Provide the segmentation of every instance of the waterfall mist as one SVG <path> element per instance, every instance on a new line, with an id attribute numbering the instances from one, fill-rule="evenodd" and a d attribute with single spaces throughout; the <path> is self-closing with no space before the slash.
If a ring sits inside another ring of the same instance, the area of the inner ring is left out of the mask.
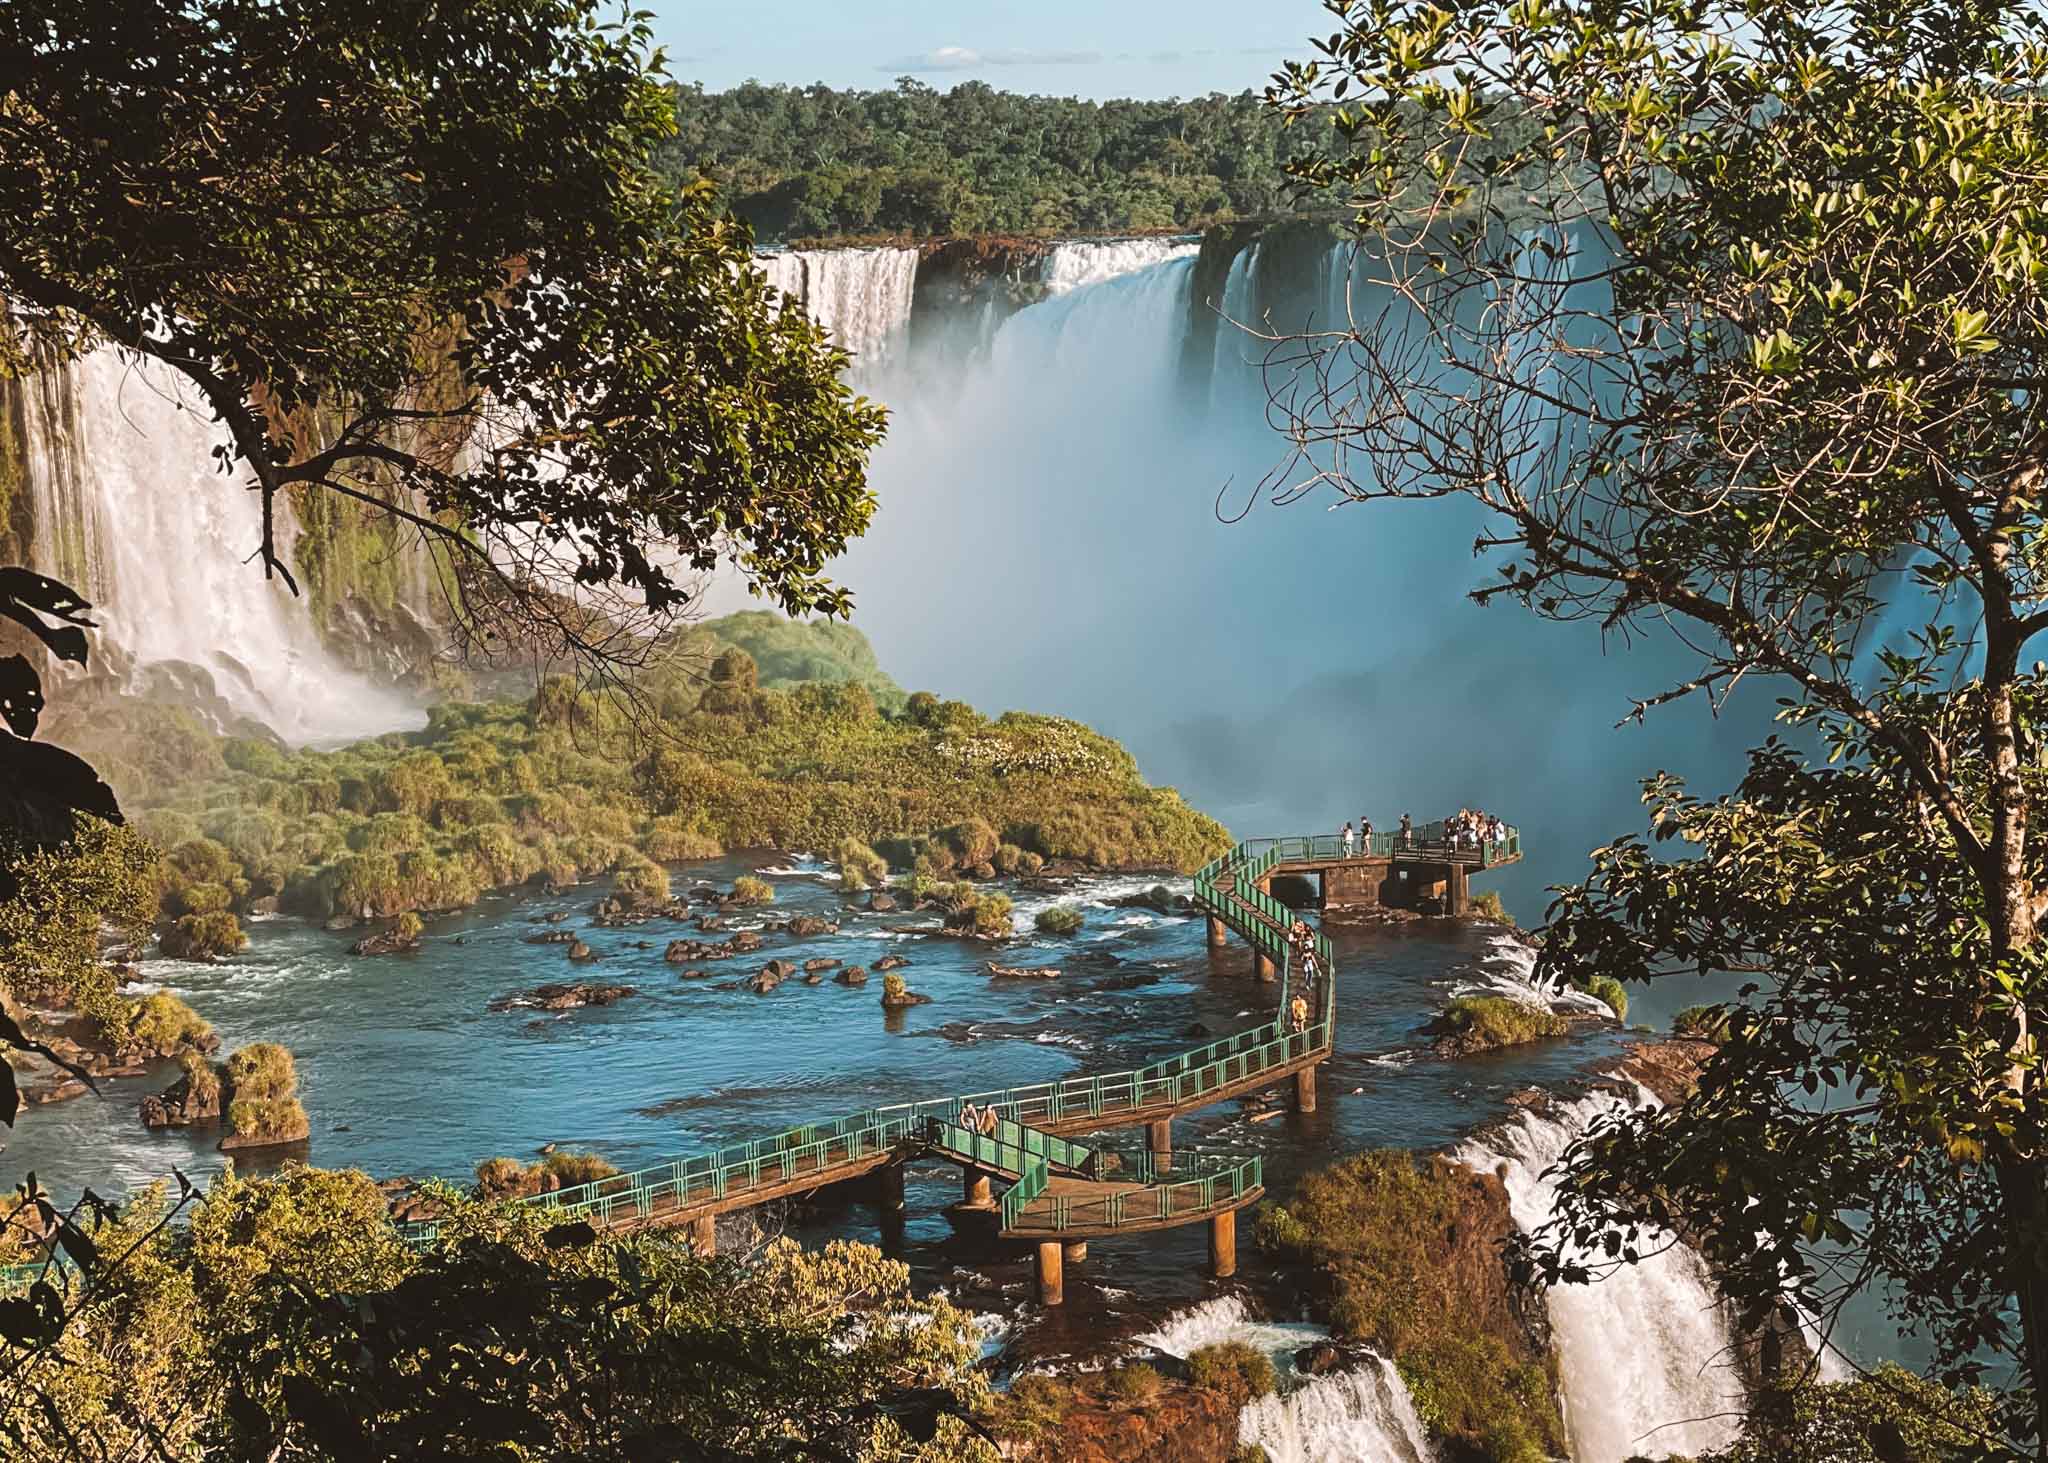
<path id="1" fill-rule="evenodd" d="M 1256 485 L 1282 457 L 1257 362 L 1263 344 L 1226 325 L 1199 366 L 1189 368 L 1190 332 L 1210 308 L 1291 328 L 1340 322 L 1353 275 L 1349 252 L 1254 246 L 1237 253 L 1212 301 L 1193 299 L 1196 262 L 1186 244 L 1143 240 L 1137 245 L 1058 245 L 1045 278 L 1080 281 L 1010 315 L 967 363 L 934 370 L 917 330 L 855 381 L 893 412 L 872 476 L 882 505 L 872 529 L 837 568 L 859 597 L 856 617 L 899 680 L 995 710 L 1017 706 L 1081 717 L 1125 741 L 1145 768 L 1246 837 L 1334 828 L 1365 813 L 1384 827 L 1408 810 L 1421 822 L 1464 804 L 1497 811 L 1524 829 L 1528 861 L 1498 877 L 1504 898 L 1524 920 L 1541 916 L 1545 886 L 1578 877 L 1589 849 L 1641 824 L 1637 779 L 1666 766 L 1715 791 L 1731 784 L 1762 719 L 1716 720 L 1690 702 L 1653 715 L 1646 727 L 1614 730 L 1634 697 L 1664 689 L 1690 661 L 1676 644 L 1605 645 L 1594 627 L 1545 623 L 1511 605 L 1482 611 L 1465 596 L 1494 571 L 1472 553 L 1481 511 L 1461 498 L 1422 504 L 1350 504 L 1324 488 L 1284 507 L 1260 498 Z"/>

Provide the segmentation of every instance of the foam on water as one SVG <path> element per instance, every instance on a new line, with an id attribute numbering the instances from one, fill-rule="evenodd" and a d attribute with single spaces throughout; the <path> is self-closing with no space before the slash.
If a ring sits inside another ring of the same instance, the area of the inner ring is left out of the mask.
<path id="1" fill-rule="evenodd" d="M 1477 969 L 1449 985 L 1452 996 L 1496 996 L 1562 1013 L 1581 1013 L 1610 1019 L 1614 1014 L 1606 1002 L 1589 993 L 1569 988 L 1559 989 L 1538 985 L 1533 978 L 1537 952 L 1515 936 L 1504 934 L 1492 937 Z"/>
<path id="2" fill-rule="evenodd" d="M 1269 1395 L 1245 1406 L 1239 1417 L 1239 1442 L 1261 1446 L 1272 1463 L 1433 1463 L 1435 1456 L 1400 1374 L 1390 1362 L 1375 1357 L 1365 1366 L 1312 1378 L 1293 1391 Z"/>

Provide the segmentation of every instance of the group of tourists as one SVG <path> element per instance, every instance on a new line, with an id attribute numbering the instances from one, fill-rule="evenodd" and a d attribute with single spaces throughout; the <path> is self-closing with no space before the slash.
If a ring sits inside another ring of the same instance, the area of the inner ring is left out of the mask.
<path id="1" fill-rule="evenodd" d="M 1461 808 L 1454 817 L 1446 820 L 1446 837 L 1453 848 L 1476 851 L 1482 848 L 1505 842 L 1508 836 L 1507 826 L 1503 820 L 1475 809 Z"/>
<path id="2" fill-rule="evenodd" d="M 1468 808 L 1462 808 L 1443 824 L 1445 842 L 1453 849 L 1473 851 L 1506 842 L 1509 826 L 1499 817 Z M 1370 857 L 1373 851 L 1374 828 L 1371 819 L 1362 815 L 1357 824 L 1345 823 L 1339 836 L 1344 857 L 1349 858 L 1356 852 Z M 1403 812 L 1393 842 L 1394 849 L 1404 850 L 1416 847 L 1415 829 L 1411 816 Z"/>
<path id="3" fill-rule="evenodd" d="M 1318 968 L 1313 931 L 1305 921 L 1296 919 L 1289 928 L 1287 937 L 1296 968 L 1301 972 L 1301 980 L 1288 1006 L 1289 1030 L 1297 1032 L 1306 1030 L 1318 1018 Z"/>

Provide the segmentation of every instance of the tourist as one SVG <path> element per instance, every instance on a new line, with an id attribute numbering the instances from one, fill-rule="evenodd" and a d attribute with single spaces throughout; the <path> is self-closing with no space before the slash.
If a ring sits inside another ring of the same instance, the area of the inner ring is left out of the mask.
<path id="1" fill-rule="evenodd" d="M 996 1135 L 998 1127 L 998 1117 L 994 1107 L 990 1106 L 983 1109 L 981 1114 L 980 1131 L 984 1136 L 992 1137 Z"/>
<path id="2" fill-rule="evenodd" d="M 1291 1030 L 1298 1032 L 1306 1029 L 1308 1014 L 1308 1004 L 1302 996 L 1296 994 L 1290 1005 Z"/>
<path id="3" fill-rule="evenodd" d="M 1343 826 L 1341 837 L 1344 858 L 1352 857 L 1355 839 L 1353 825 L 1347 821 Z"/>
<path id="4" fill-rule="evenodd" d="M 1412 847 L 1413 841 L 1413 827 L 1411 815 L 1405 812 L 1401 816 L 1399 824 L 1399 834 L 1400 842 L 1403 847 Z"/>
<path id="5" fill-rule="evenodd" d="M 1369 818 L 1362 815 L 1359 821 L 1361 853 L 1365 856 L 1370 856 L 1372 852 L 1373 826 Z"/>
<path id="6" fill-rule="evenodd" d="M 976 1107 L 970 1102 L 962 1104 L 957 1121 L 959 1126 L 971 1132 L 978 1131 L 979 1117 Z"/>

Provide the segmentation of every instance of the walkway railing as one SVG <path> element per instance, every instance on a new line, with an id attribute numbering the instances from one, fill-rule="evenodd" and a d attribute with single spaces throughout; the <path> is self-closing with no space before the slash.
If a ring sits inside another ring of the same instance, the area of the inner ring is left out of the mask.
<path id="1" fill-rule="evenodd" d="M 1200 1103 L 1207 1096 L 1298 1065 L 1330 1050 L 1334 1039 L 1333 950 L 1319 933 L 1311 941 L 1315 969 L 1311 980 L 1287 936 L 1296 916 L 1256 886 L 1291 849 L 1319 845 L 1319 839 L 1242 842 L 1194 876 L 1195 899 L 1274 963 L 1279 979 L 1279 1010 L 1274 1019 L 1136 1069 L 875 1108 L 517 1201 L 553 1213 L 609 1224 L 645 1220 L 818 1176 L 912 1146 L 1018 1177 L 1002 1199 L 1005 1228 L 1048 1188 L 1056 1169 L 1100 1177 L 1098 1151 L 1042 1132 L 1031 1124 L 1161 1113 Z M 1212 1203 L 1251 1192 L 1262 1172 L 1255 1158 L 1230 1160 L 1215 1172 L 1162 1174 L 1132 1181 L 1151 1185 L 1090 1210 L 1089 1225 L 1148 1223 L 1189 1211 L 1196 1194 Z M 998 1112 L 998 1132 L 991 1138 L 969 1133 L 957 1121 L 964 1104 Z M 428 1243 L 439 1232 L 432 1220 L 399 1226 L 409 1239 Z M 1294 1030 L 1290 1007 L 1295 996 L 1305 998 L 1315 1016 Z"/>
<path id="2" fill-rule="evenodd" d="M 1405 838 L 1397 831 L 1375 831 L 1368 840 L 1356 841 L 1347 849 L 1340 835 L 1330 834 L 1247 841 L 1239 846 L 1251 850 L 1275 849 L 1279 862 L 1328 862 L 1353 857 L 1391 858 L 1395 855 L 1476 859 L 1482 868 L 1520 856 L 1518 828 L 1507 826 L 1503 839 L 1483 841 L 1476 845 L 1455 844 L 1448 836 L 1446 822 L 1440 821 L 1412 829 Z"/>
<path id="3" fill-rule="evenodd" d="M 1010 1188 L 1001 1205 L 1003 1230 L 1015 1233 L 1060 1233 L 1080 1229 L 1113 1228 L 1135 1225 L 1154 1226 L 1177 1218 L 1198 1216 L 1262 1188 L 1262 1157 L 1188 1151 L 1174 1153 L 1168 1169 L 1158 1169 L 1151 1154 L 1112 1177 L 1145 1187 L 1052 1195 L 1042 1205 L 1050 1182 L 1042 1169 Z"/>

